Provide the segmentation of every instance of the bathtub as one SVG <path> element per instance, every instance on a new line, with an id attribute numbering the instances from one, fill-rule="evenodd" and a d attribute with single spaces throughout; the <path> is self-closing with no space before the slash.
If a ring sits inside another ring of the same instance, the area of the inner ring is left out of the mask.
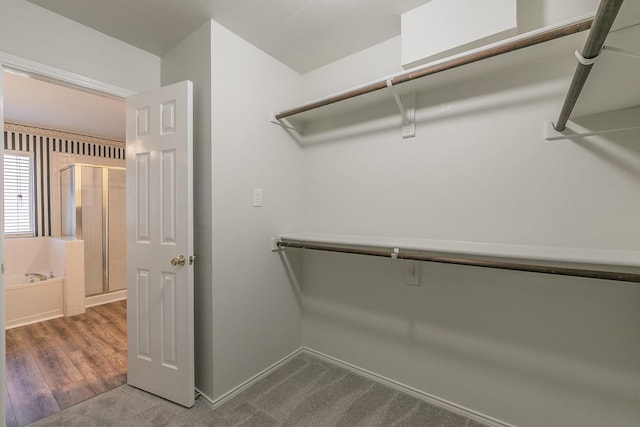
<path id="1" fill-rule="evenodd" d="M 45 275 L 46 280 L 35 279 L 32 283 L 24 274 L 10 274 L 5 276 L 6 329 L 64 316 L 63 300 L 64 284 L 64 277 L 49 278 L 49 272 L 36 272 Z"/>

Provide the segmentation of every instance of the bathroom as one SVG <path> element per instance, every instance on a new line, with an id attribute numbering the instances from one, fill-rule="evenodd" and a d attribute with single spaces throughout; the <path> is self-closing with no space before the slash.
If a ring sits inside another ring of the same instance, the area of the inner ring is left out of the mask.
<path id="1" fill-rule="evenodd" d="M 4 74 L 5 88 L 5 188 L 16 188 L 16 192 L 5 194 L 5 285 L 7 329 L 55 318 L 84 313 L 88 307 L 126 299 L 125 183 L 124 164 L 124 106 L 122 101 L 75 90 L 7 70 Z M 13 218 L 18 218 L 16 224 L 8 224 Z"/>

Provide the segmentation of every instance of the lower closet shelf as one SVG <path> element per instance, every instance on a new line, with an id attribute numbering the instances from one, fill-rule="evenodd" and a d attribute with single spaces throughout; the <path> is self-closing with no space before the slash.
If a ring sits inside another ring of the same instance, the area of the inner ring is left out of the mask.
<path id="1" fill-rule="evenodd" d="M 546 274 L 583 277 L 608 280 L 640 283 L 640 251 L 601 250 L 578 248 L 547 247 L 489 243 L 402 238 L 339 235 L 312 233 L 290 233 L 279 235 L 276 241 L 277 248 L 293 248 L 413 260 L 488 268 L 512 270 Z"/>

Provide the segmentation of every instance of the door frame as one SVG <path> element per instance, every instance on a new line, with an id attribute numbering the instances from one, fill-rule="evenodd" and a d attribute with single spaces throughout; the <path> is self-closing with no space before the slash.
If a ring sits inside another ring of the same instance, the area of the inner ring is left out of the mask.
<path id="1" fill-rule="evenodd" d="M 0 51 L 0 73 L 7 69 L 27 74 L 27 75 L 62 85 L 91 92 L 101 95 L 124 100 L 128 97 L 137 93 L 133 91 L 70 72 L 16 56 Z M 5 300 L 5 287 L 4 280 L 0 280 L 0 331 L 5 332 L 5 318 L 4 314 Z M 5 385 L 5 368 L 6 345 L 3 333 L 3 337 L 0 341 L 0 384 Z M 3 100 L 4 89 L 0 86 L 0 105 L 4 105 Z M 0 108 L 0 121 L 4 122 L 4 111 Z M 4 409 L 4 392 L 0 398 L 0 402 Z M 0 242 L 3 247 L 0 254 L 4 254 L 4 238 Z M 3 183 L 0 179 L 0 189 L 3 189 Z M 0 425 L 4 425 L 4 417 L 0 421 Z M 4 259 L 0 259 L 0 263 L 4 263 Z M 0 78 L 1 85 L 4 79 Z"/>
<path id="2" fill-rule="evenodd" d="M 137 92 L 113 85 L 80 75 L 13 55 L 0 51 L 0 63 L 6 68 L 20 72 L 55 83 L 82 89 L 102 95 L 105 95 L 123 100 L 129 96 L 136 94 Z"/>
<path id="3" fill-rule="evenodd" d="M 0 325 L 2 333 L 0 339 L 0 347 L 3 351 L 0 355 L 0 384 L 5 385 L 5 390 L 7 390 L 5 377 L 6 367 L 6 346 L 5 321 L 6 316 L 5 301 L 5 282 L 4 277 L 5 273 L 4 262 L 5 264 L 4 235 L 4 224 L 0 224 L 0 262 L 1 266 L 0 279 Z M 0 63 L 0 135 L 3 135 L 4 131 L 4 68 L 2 63 Z M 2 162 L 0 162 L 0 176 L 4 175 L 4 144 L 0 144 L 0 151 Z M 0 406 L 3 410 L 3 414 L 6 407 L 6 392 L 0 398 Z M 0 218 L 4 220 L 4 208 L 3 199 L 0 202 Z M 4 198 L 3 179 L 0 183 L 0 199 Z M 0 426 L 5 427 L 6 421 L 4 418 L 0 420 Z"/>

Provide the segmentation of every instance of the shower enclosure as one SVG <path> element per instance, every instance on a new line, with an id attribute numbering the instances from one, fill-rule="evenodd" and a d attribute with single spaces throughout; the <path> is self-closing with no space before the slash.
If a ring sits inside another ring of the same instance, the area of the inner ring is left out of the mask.
<path id="1" fill-rule="evenodd" d="M 126 196 L 125 169 L 81 164 L 74 164 L 61 170 L 61 234 L 66 237 L 84 240 L 85 296 L 92 296 L 126 289 L 126 219 L 125 202 Z"/>

